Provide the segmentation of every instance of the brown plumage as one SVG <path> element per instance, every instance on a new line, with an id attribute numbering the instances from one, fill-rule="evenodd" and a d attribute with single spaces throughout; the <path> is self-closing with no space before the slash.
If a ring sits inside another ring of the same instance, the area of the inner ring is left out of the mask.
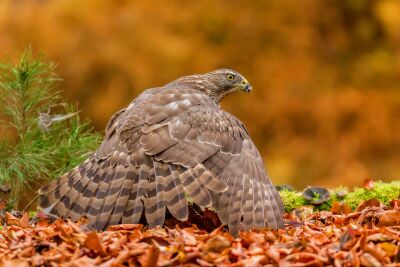
<path id="1" fill-rule="evenodd" d="M 249 92 L 251 88 L 246 79 L 237 72 L 225 68 L 204 74 L 182 77 L 162 87 L 146 90 L 140 95 L 126 108 L 116 113 L 109 122 L 103 142 L 94 155 L 77 167 L 57 180 L 41 188 L 39 205 L 50 213 L 75 220 L 85 214 L 96 228 L 101 229 L 109 225 L 120 223 L 138 223 L 143 213 L 150 226 L 163 225 L 167 209 L 177 219 L 186 220 L 188 216 L 188 199 L 203 207 L 212 207 L 216 210 L 221 221 L 228 226 L 231 233 L 237 235 L 241 222 L 245 229 L 262 227 L 279 228 L 283 226 L 282 216 L 283 206 L 280 198 L 265 171 L 262 160 L 246 129 L 240 121 L 230 114 L 220 109 L 219 104 L 225 95 L 240 90 Z"/>

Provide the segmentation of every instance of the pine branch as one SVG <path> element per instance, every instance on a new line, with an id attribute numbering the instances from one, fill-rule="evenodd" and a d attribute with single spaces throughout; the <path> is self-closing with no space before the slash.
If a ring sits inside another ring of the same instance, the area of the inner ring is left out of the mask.
<path id="1" fill-rule="evenodd" d="M 26 50 L 15 63 L 0 63 L 0 111 L 6 119 L 0 121 L 0 184 L 11 184 L 11 198 L 17 201 L 23 189 L 54 178 L 71 169 L 82 161 L 90 152 L 95 150 L 101 140 L 99 134 L 93 132 L 88 121 L 81 121 L 77 113 L 76 106 L 62 102 L 60 93 L 56 88 L 61 80 L 54 72 L 55 64 L 45 60 L 43 56 L 34 59 L 31 50 Z"/>

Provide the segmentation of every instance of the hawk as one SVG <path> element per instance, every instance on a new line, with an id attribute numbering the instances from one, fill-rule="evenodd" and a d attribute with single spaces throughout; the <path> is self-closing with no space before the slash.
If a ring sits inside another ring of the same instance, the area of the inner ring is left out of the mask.
<path id="1" fill-rule="evenodd" d="M 277 229 L 283 226 L 283 205 L 279 195 L 266 173 L 261 157 L 242 122 L 229 113 L 220 108 L 220 102 L 226 95 L 238 91 L 250 92 L 252 87 L 242 75 L 235 71 L 227 69 L 220 69 L 207 73 L 182 77 L 162 87 L 145 90 L 126 108 L 114 114 L 107 125 L 104 140 L 95 153 L 88 159 L 68 173 L 41 188 L 39 192 L 39 206 L 49 213 L 76 221 L 82 216 L 87 216 L 89 223 L 98 229 L 103 229 L 107 226 L 120 223 L 138 223 L 143 213 L 150 227 L 163 225 L 167 209 L 176 219 L 184 221 L 188 218 L 188 200 L 202 207 L 211 207 L 215 209 L 222 223 L 227 225 L 232 234 L 236 236 L 242 224 L 244 229 L 267 227 Z"/>

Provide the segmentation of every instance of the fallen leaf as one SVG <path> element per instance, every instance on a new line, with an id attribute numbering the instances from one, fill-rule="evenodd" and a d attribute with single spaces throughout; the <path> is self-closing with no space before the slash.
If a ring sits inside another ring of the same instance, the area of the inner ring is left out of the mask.
<path id="1" fill-rule="evenodd" d="M 29 217 L 27 212 L 24 212 L 20 220 L 20 226 L 26 228 L 24 227 L 29 227 Z"/>
<path id="2" fill-rule="evenodd" d="M 217 235 L 213 237 L 206 242 L 205 251 L 219 253 L 223 251 L 223 250 L 231 247 L 231 244 L 227 238 L 222 235 Z"/>
<path id="3" fill-rule="evenodd" d="M 380 247 L 375 245 L 371 242 L 364 248 L 365 253 L 366 252 L 369 253 L 375 257 L 379 262 L 383 263 L 387 263 L 388 261 L 387 255 L 385 251 Z"/>
<path id="4" fill-rule="evenodd" d="M 352 212 L 351 208 L 345 203 L 337 202 L 339 201 L 334 201 L 332 205 L 331 212 L 334 214 L 348 214 Z"/>
<path id="5" fill-rule="evenodd" d="M 391 208 L 396 210 L 400 209 L 400 199 L 393 199 L 395 200 L 391 200 L 389 204 Z"/>
<path id="6" fill-rule="evenodd" d="M 6 202 L 4 200 L 0 200 L 0 211 L 2 211 L 6 206 Z"/>
<path id="7" fill-rule="evenodd" d="M 215 265 L 204 260 L 200 259 L 196 259 L 196 261 L 200 266 L 205 267 L 211 267 L 215 266 Z"/>
<path id="8" fill-rule="evenodd" d="M 387 242 L 382 242 L 384 243 L 380 243 L 379 245 L 382 250 L 386 252 L 386 254 L 390 257 L 394 256 L 396 253 L 396 248 L 397 246 L 395 244 Z"/>
<path id="9" fill-rule="evenodd" d="M 93 231 L 88 233 L 85 241 L 84 242 L 83 246 L 94 251 L 95 252 L 100 254 L 101 255 L 105 255 L 105 251 L 103 245 L 102 245 L 98 235 L 97 232 Z"/>
<path id="10" fill-rule="evenodd" d="M 115 267 L 119 266 L 123 266 L 123 263 L 129 259 L 130 255 L 130 251 L 126 249 L 124 250 L 122 250 L 112 262 L 109 266 Z"/>
<path id="11" fill-rule="evenodd" d="M 216 228 L 221 225 L 221 223 L 217 214 L 217 213 L 211 210 L 207 209 L 206 208 L 203 214 L 203 219 L 206 220 L 210 220 L 215 228 Z"/>
<path id="12" fill-rule="evenodd" d="M 263 266 L 265 264 L 266 260 L 266 256 L 264 255 L 258 255 L 245 259 L 241 260 L 240 263 L 247 267 L 254 267 Z"/>
<path id="13" fill-rule="evenodd" d="M 45 219 L 39 218 L 36 224 L 36 229 L 41 230 L 46 229 L 49 225 L 49 223 L 47 219 Z"/>
<path id="14" fill-rule="evenodd" d="M 251 244 L 258 243 L 263 243 L 265 240 L 262 234 L 256 233 L 252 231 L 245 231 L 247 232 L 242 232 L 239 237 L 241 238 L 242 242 L 242 243 L 245 247 L 249 247 Z"/>
<path id="15" fill-rule="evenodd" d="M 357 208 L 356 207 L 356 212 L 359 212 L 365 209 L 365 208 L 372 207 L 382 207 L 383 205 L 375 198 L 374 198 L 365 201 L 359 204 Z"/>
<path id="16" fill-rule="evenodd" d="M 118 225 L 113 225 L 108 227 L 108 230 L 111 231 L 128 230 L 126 231 L 138 230 L 142 229 L 143 225 L 139 224 L 120 224 Z"/>
<path id="17" fill-rule="evenodd" d="M 2 267 L 29 267 L 29 266 L 28 262 L 21 259 L 14 259 L 12 260 L 5 260 L 0 262 L 0 263 Z"/>
<path id="18" fill-rule="evenodd" d="M 159 255 L 160 252 L 158 248 L 154 246 L 149 246 L 144 252 L 143 254 L 139 256 L 138 260 L 140 263 L 142 267 L 153 267 L 157 266 L 157 263 Z"/>
<path id="19" fill-rule="evenodd" d="M 356 235 L 359 233 L 355 230 L 351 228 L 347 228 L 349 229 L 343 233 L 340 238 L 340 248 L 344 250 L 350 250 L 357 241 Z"/>
<path id="20" fill-rule="evenodd" d="M 294 211 L 296 215 L 298 218 L 303 220 L 309 216 L 314 212 L 314 207 L 312 206 L 302 206 Z"/>
<path id="21" fill-rule="evenodd" d="M 375 241 L 373 242 L 381 241 L 379 242 L 388 241 L 392 241 L 393 239 L 393 238 L 385 234 L 378 232 L 380 233 L 377 233 L 370 235 L 367 237 L 367 241 Z"/>
<path id="22" fill-rule="evenodd" d="M 366 178 L 365 180 L 364 178 L 363 187 L 365 189 L 370 190 L 374 189 L 375 185 L 375 183 L 372 178 Z"/>
<path id="23" fill-rule="evenodd" d="M 21 219 L 18 218 L 12 215 L 11 213 L 7 212 L 6 213 L 6 223 L 9 225 L 13 225 L 17 226 L 22 227 L 24 228 L 29 226 L 29 218 L 27 214 L 28 213 L 24 213 Z"/>
<path id="24" fill-rule="evenodd" d="M 361 211 L 348 213 L 340 211 L 341 207 L 333 207 L 331 212 L 314 210 L 309 207 L 303 208 L 301 219 L 293 212 L 284 215 L 285 227 L 279 230 L 261 229 L 240 232 L 238 239 L 233 237 L 221 227 L 214 229 L 210 232 L 189 223 L 176 225 L 171 228 L 145 228 L 140 224 L 126 224 L 113 226 L 100 233 L 96 231 L 87 232 L 85 220 L 75 223 L 70 220 L 59 219 L 52 222 L 44 218 L 39 218 L 36 224 L 27 227 L 27 217 L 22 213 L 16 211 L 12 214 L 0 213 L 3 227 L 0 227 L 0 266 L 24 267 L 29 266 L 99 266 L 103 267 L 138 266 L 142 267 L 161 266 L 222 266 L 226 267 L 253 266 L 338 266 L 396 266 L 400 260 L 400 228 L 398 222 L 399 213 L 397 201 L 386 207 L 375 201 L 367 201 Z"/>
<path id="25" fill-rule="evenodd" d="M 277 248 L 273 247 L 271 247 L 266 251 L 266 255 L 271 259 L 277 263 L 280 261 L 280 253 Z"/>
<path id="26" fill-rule="evenodd" d="M 363 253 L 360 258 L 360 261 L 363 266 L 368 267 L 379 267 L 383 266 L 375 257 L 368 253 Z"/>
<path id="27" fill-rule="evenodd" d="M 382 215 L 379 217 L 379 221 L 378 226 L 400 226 L 400 211 L 398 210 L 387 210 L 389 211 L 384 211 Z"/>

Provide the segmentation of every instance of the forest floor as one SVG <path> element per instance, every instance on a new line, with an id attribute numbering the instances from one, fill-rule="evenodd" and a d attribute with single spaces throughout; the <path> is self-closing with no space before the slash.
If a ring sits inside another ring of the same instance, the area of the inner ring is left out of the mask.
<path id="1" fill-rule="evenodd" d="M 209 232 L 210 224 L 218 224 L 217 218 L 213 212 L 205 212 L 203 222 L 200 226 L 189 222 L 178 224 L 169 220 L 169 225 L 163 228 L 149 229 L 140 224 L 126 224 L 111 226 L 106 231 L 100 232 L 87 229 L 84 219 L 76 223 L 59 219 L 52 222 L 39 214 L 37 222 L 30 221 L 28 214 L 14 214 L 3 211 L 1 215 L 2 225 L 0 231 L 0 266 L 10 267 L 43 266 L 190 266 L 283 266 L 291 267 L 310 266 L 400 266 L 400 200 L 396 199 L 385 205 L 375 199 L 364 202 L 354 211 L 335 203 L 330 211 L 315 211 L 306 206 L 285 214 L 285 228 L 278 230 L 254 230 L 240 233 L 238 238 L 234 238 L 221 226 Z"/>

